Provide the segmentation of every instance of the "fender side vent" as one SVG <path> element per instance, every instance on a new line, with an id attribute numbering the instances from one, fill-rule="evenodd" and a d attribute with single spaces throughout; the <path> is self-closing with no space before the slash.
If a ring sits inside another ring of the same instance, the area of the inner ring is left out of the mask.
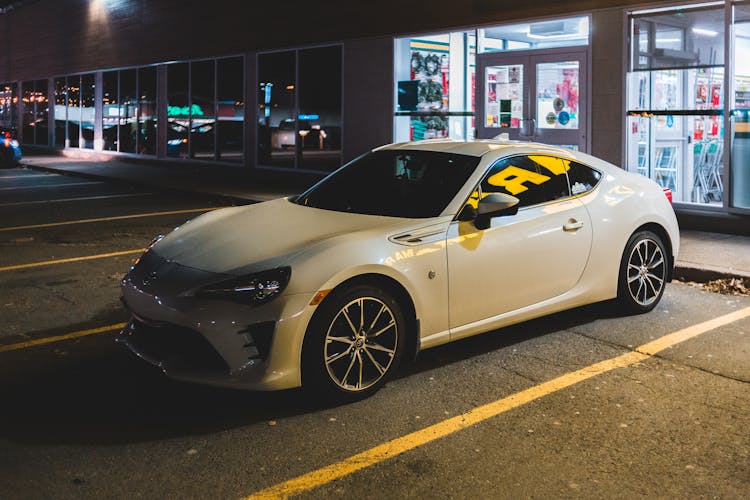
<path id="1" fill-rule="evenodd" d="M 243 346 L 247 351 L 249 359 L 261 359 L 266 362 L 269 355 L 274 331 L 275 331 L 275 321 L 268 321 L 250 325 L 244 329 L 236 332 L 241 335 L 244 335 L 247 341 Z"/>

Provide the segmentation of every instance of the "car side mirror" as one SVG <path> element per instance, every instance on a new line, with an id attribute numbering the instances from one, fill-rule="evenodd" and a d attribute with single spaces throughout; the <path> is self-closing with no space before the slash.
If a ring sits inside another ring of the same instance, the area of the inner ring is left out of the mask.
<path id="1" fill-rule="evenodd" d="M 491 219 L 495 217 L 502 216 L 515 215 L 518 211 L 519 199 L 513 196 L 503 193 L 492 193 L 478 201 L 477 216 L 475 220 L 475 225 L 478 229 L 483 230 L 489 228 Z"/>

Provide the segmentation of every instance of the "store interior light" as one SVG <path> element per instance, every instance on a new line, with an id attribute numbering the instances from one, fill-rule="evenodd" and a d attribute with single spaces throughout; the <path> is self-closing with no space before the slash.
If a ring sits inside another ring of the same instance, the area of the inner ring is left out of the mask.
<path id="1" fill-rule="evenodd" d="M 713 37 L 717 36 L 719 34 L 717 31 L 701 28 L 692 27 L 692 32 L 698 35 Z"/>

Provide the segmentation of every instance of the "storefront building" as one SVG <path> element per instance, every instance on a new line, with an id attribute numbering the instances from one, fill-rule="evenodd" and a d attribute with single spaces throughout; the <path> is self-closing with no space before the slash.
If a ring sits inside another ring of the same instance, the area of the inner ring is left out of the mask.
<path id="1" fill-rule="evenodd" d="M 750 1 L 657 3 L 572 1 L 564 5 L 551 1 L 510 9 L 501 2 L 477 0 L 458 12 L 453 2 L 438 1 L 431 15 L 420 17 L 418 5 L 399 5 L 401 15 L 372 12 L 372 23 L 355 27 L 356 6 L 332 1 L 326 20 L 314 29 L 309 24 L 312 6 L 300 6 L 298 13 L 277 7 L 284 21 L 245 26 L 236 14 L 248 10 L 243 2 L 217 2 L 215 25 L 206 28 L 205 38 L 180 25 L 198 24 L 202 14 L 181 8 L 182 3 L 115 0 L 20 2 L 0 16 L 0 44 L 9 48 L 0 57 L 0 126 L 14 129 L 26 148 L 58 149 L 66 154 L 93 154 L 187 163 L 204 162 L 283 172 L 328 172 L 369 149 L 388 142 L 448 137 L 465 140 L 501 137 L 554 144 L 586 152 L 646 176 L 672 190 L 677 213 L 745 233 L 750 227 Z M 81 40 L 53 26 L 59 18 L 80 19 Z M 23 38 L 29 28 L 52 33 L 32 43 Z M 125 33 L 111 35 L 113 20 Z M 179 24 L 169 17 L 179 10 Z M 281 23 L 290 28 L 279 34 Z M 103 47 L 90 46 L 103 39 Z"/>

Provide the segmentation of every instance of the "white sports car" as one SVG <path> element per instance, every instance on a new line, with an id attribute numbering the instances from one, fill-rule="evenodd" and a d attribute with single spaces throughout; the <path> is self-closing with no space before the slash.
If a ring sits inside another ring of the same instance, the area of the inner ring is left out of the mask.
<path id="1" fill-rule="evenodd" d="M 133 319 L 119 337 L 136 353 L 176 379 L 251 389 L 272 390 L 301 386 L 334 400 L 349 401 L 372 394 L 393 374 L 402 359 L 413 358 L 420 350 L 583 304 L 615 298 L 626 313 L 645 313 L 657 305 L 671 276 L 680 241 L 675 214 L 663 190 L 652 181 L 585 154 L 535 143 L 487 141 L 463 142 L 439 140 L 388 145 L 369 152 L 337 170 L 301 195 L 248 206 L 227 208 L 204 214 L 154 241 L 122 281 L 123 300 Z"/>

